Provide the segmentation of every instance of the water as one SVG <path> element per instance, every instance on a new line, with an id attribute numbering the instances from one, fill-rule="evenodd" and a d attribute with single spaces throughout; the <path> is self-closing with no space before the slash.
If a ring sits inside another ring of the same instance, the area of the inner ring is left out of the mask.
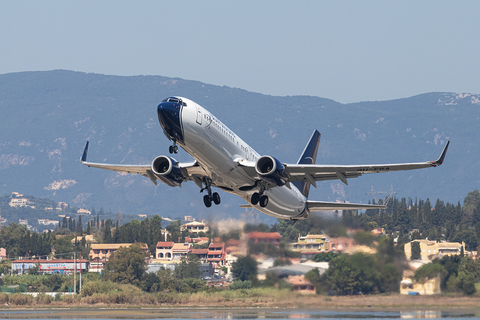
<path id="1" fill-rule="evenodd" d="M 77 319 L 94 320 L 117 319 L 174 319 L 179 320 L 202 319 L 310 319 L 333 319 L 337 320 L 358 319 L 419 319 L 432 318 L 455 319 L 480 319 L 480 311 L 439 311 L 433 310 L 389 312 L 381 311 L 332 311 L 312 310 L 260 309 L 254 308 L 248 309 L 217 309 L 213 308 L 197 309 L 184 308 L 180 309 L 155 309 L 151 308 L 137 309 L 74 308 L 72 309 L 44 309 L 38 310 L 30 309 L 14 310 L 10 309 L 4 310 L 0 310 L 0 319 Z"/>

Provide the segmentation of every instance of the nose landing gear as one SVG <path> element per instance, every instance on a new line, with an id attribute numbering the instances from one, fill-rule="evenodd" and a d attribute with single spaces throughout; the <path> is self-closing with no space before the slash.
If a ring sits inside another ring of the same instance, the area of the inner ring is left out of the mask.
<path id="1" fill-rule="evenodd" d="M 219 205 L 221 202 L 220 195 L 216 192 L 212 193 L 211 188 L 211 180 L 207 178 L 203 178 L 203 182 L 206 186 L 200 190 L 200 194 L 201 193 L 205 190 L 207 190 L 208 194 L 204 195 L 203 199 L 204 203 L 207 208 L 211 207 L 212 204 L 212 200 L 215 205 Z"/>

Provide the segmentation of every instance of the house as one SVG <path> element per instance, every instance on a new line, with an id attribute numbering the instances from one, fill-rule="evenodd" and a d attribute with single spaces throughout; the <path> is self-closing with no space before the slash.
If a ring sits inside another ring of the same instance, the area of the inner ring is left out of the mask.
<path id="1" fill-rule="evenodd" d="M 175 260 L 179 260 L 187 256 L 187 254 L 191 253 L 193 249 L 193 245 L 189 243 L 174 243 L 172 247 L 172 259 Z"/>
<path id="2" fill-rule="evenodd" d="M 415 273 L 411 270 L 405 270 L 403 274 L 402 280 L 400 283 L 400 294 L 409 295 L 415 294 L 424 295 L 432 295 L 441 293 L 441 286 L 440 288 L 441 282 L 440 277 L 428 278 L 423 279 L 417 282 L 413 277 Z"/>
<path id="3" fill-rule="evenodd" d="M 371 232 L 373 235 L 378 236 L 384 234 L 385 234 L 384 228 L 374 228 Z"/>
<path id="4" fill-rule="evenodd" d="M 203 222 L 196 221 L 192 221 L 192 222 L 187 223 L 180 226 L 181 230 L 181 231 L 185 231 L 185 230 L 190 233 L 198 233 L 203 232 L 205 233 L 209 231 L 209 227 Z"/>
<path id="5" fill-rule="evenodd" d="M 207 261 L 207 257 L 208 255 L 209 249 L 192 249 L 192 251 L 191 253 L 196 255 L 202 262 L 206 262 Z"/>
<path id="6" fill-rule="evenodd" d="M 211 243 L 208 248 L 207 261 L 209 263 L 220 265 L 225 265 L 226 251 L 225 247 L 225 243 Z"/>
<path id="7" fill-rule="evenodd" d="M 163 259 L 172 260 L 173 256 L 172 248 L 174 243 L 175 242 L 158 242 L 156 248 L 156 258 L 159 259 Z"/>
<path id="8" fill-rule="evenodd" d="M 0 247 L 0 260 L 6 259 L 7 258 L 6 249 L 2 247 L 1 249 Z"/>
<path id="9" fill-rule="evenodd" d="M 356 243 L 352 238 L 340 237 L 338 238 L 331 238 L 330 241 L 330 251 L 336 252 L 353 253 L 355 250 Z"/>
<path id="10" fill-rule="evenodd" d="M 309 280 L 305 279 L 304 275 L 292 275 L 287 278 L 286 277 L 285 281 L 293 286 L 294 290 L 302 294 L 316 294 L 316 289 L 315 287 Z"/>
<path id="11" fill-rule="evenodd" d="M 442 258 L 443 256 L 456 255 L 460 254 L 462 250 L 465 252 L 465 244 L 463 241 L 461 244 L 456 242 L 441 242 L 431 241 L 424 239 L 417 239 L 405 244 L 404 247 L 404 252 L 407 260 L 411 260 L 412 252 L 412 242 L 418 242 L 420 246 L 420 260 L 432 260 L 436 258 Z"/>
<path id="12" fill-rule="evenodd" d="M 281 239 L 281 235 L 277 232 L 251 232 L 247 234 L 248 241 L 251 241 L 255 243 L 262 243 L 271 244 L 275 246 L 278 246 Z"/>
<path id="13" fill-rule="evenodd" d="M 291 244 L 292 251 L 301 252 L 303 258 L 308 259 L 313 257 L 317 254 L 321 252 L 328 252 L 330 248 L 330 238 L 325 235 L 310 235 L 305 236 L 299 236 L 298 241 Z"/>
<path id="14" fill-rule="evenodd" d="M 55 225 L 53 226 L 59 225 L 59 221 L 55 220 L 43 219 L 38 219 L 38 224 L 41 225 L 47 226 L 48 225 Z"/>
<path id="15" fill-rule="evenodd" d="M 71 243 L 75 243 L 76 242 L 80 243 L 82 241 L 83 237 L 85 237 L 85 241 L 88 242 L 96 242 L 94 235 L 83 235 L 85 236 L 80 236 L 74 237 L 71 241 Z"/>
<path id="16" fill-rule="evenodd" d="M 22 207 L 27 206 L 28 202 L 28 200 L 24 198 L 12 198 L 9 203 L 9 206 L 12 207 Z"/>
<path id="17" fill-rule="evenodd" d="M 101 272 L 106 263 L 109 259 L 112 254 L 121 247 L 128 247 L 132 245 L 131 243 L 101 244 L 96 244 L 92 243 L 90 249 L 89 258 L 92 262 L 90 265 L 90 272 Z M 144 243 L 139 243 L 146 257 L 148 254 L 148 246 Z"/>
<path id="18" fill-rule="evenodd" d="M 85 259 L 76 259 L 76 261 L 72 259 L 61 259 L 47 260 L 29 259 L 27 260 L 18 260 L 12 261 L 12 269 L 13 273 L 18 273 L 22 274 L 28 272 L 29 269 L 38 265 L 39 268 L 38 271 L 43 274 L 50 274 L 55 273 L 66 274 L 70 274 L 74 273 L 75 269 L 79 272 L 86 272 L 89 268 L 89 261 Z"/>
<path id="19" fill-rule="evenodd" d="M 91 215 L 91 211 L 87 209 L 78 209 L 77 212 L 77 214 L 82 215 Z"/>

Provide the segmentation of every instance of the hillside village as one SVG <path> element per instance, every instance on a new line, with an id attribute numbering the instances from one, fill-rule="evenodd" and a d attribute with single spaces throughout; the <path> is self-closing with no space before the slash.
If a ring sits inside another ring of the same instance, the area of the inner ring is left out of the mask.
<path id="1" fill-rule="evenodd" d="M 198 221 L 191 216 L 184 216 L 181 220 L 171 221 L 165 229 L 161 227 L 162 218 L 156 216 L 150 219 L 143 215 L 138 215 L 142 221 L 134 220 L 121 225 L 118 220 L 115 224 L 109 219 L 100 221 L 100 216 L 92 217 L 92 211 L 84 209 L 71 209 L 65 202 L 44 205 L 41 209 L 45 212 L 57 214 L 57 219 L 38 219 L 38 225 L 44 226 L 43 237 L 54 235 L 53 243 L 68 240 L 71 247 L 58 252 L 59 245 L 52 245 L 51 250 L 36 253 L 29 248 L 22 257 L 19 250 L 15 248 L 16 258 L 5 248 L 0 248 L 0 259 L 11 262 L 10 267 L 3 267 L 4 272 L 19 276 L 29 273 L 70 275 L 74 273 L 102 273 L 113 255 L 121 248 L 127 248 L 134 244 L 140 247 L 144 255 L 147 273 L 157 273 L 161 270 L 175 270 L 180 265 L 193 259 L 198 262 L 199 276 L 208 287 L 229 288 L 236 279 L 234 269 L 238 260 L 248 256 L 254 259 L 256 266 L 255 281 L 268 281 L 270 273 L 288 284 L 292 289 L 309 294 L 317 293 L 318 280 L 312 279 L 312 271 L 320 277 L 329 270 L 329 262 L 338 256 L 360 254 L 373 256 L 378 254 L 389 240 L 393 246 L 399 246 L 399 234 L 388 234 L 383 227 L 361 228 L 346 228 L 343 236 L 332 236 L 323 231 L 292 234 L 292 223 L 283 220 L 271 227 L 264 225 L 250 225 L 240 221 L 220 221 L 216 222 Z M 465 242 L 432 241 L 425 239 L 413 239 L 402 244 L 402 249 L 393 249 L 405 258 L 405 266 L 398 270 L 396 290 L 403 294 L 437 294 L 441 292 L 441 276 L 434 276 L 426 281 L 415 278 L 415 271 L 432 262 L 453 256 L 466 256 L 478 262 L 477 250 L 466 250 Z M 8 203 L 11 208 L 36 207 L 37 203 L 14 191 Z M 25 219 L 20 219 L 18 223 L 31 237 L 32 228 Z M 122 242 L 136 233 L 138 237 L 129 242 Z M 140 230 L 142 225 L 147 226 L 144 232 L 150 235 L 146 238 Z M 87 227 L 83 229 L 82 216 L 87 223 Z M 414 237 L 417 230 L 412 230 L 409 237 Z M 76 217 L 67 216 L 66 211 Z"/>

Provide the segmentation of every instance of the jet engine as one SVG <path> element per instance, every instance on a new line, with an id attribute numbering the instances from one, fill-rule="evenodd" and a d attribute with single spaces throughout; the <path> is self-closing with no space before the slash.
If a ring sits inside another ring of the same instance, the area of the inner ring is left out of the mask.
<path id="1" fill-rule="evenodd" d="M 178 162 L 174 159 L 166 156 L 157 156 L 153 161 L 151 167 L 152 171 L 156 177 L 165 183 L 170 186 L 180 186 L 185 179 L 182 169 L 178 166 Z"/>
<path id="2" fill-rule="evenodd" d="M 285 185 L 288 181 L 288 176 L 285 169 L 283 165 L 280 161 L 273 157 L 269 156 L 261 156 L 257 161 L 255 165 L 255 169 L 259 177 L 264 181 L 268 183 L 271 183 L 277 186 L 281 186 Z"/>

